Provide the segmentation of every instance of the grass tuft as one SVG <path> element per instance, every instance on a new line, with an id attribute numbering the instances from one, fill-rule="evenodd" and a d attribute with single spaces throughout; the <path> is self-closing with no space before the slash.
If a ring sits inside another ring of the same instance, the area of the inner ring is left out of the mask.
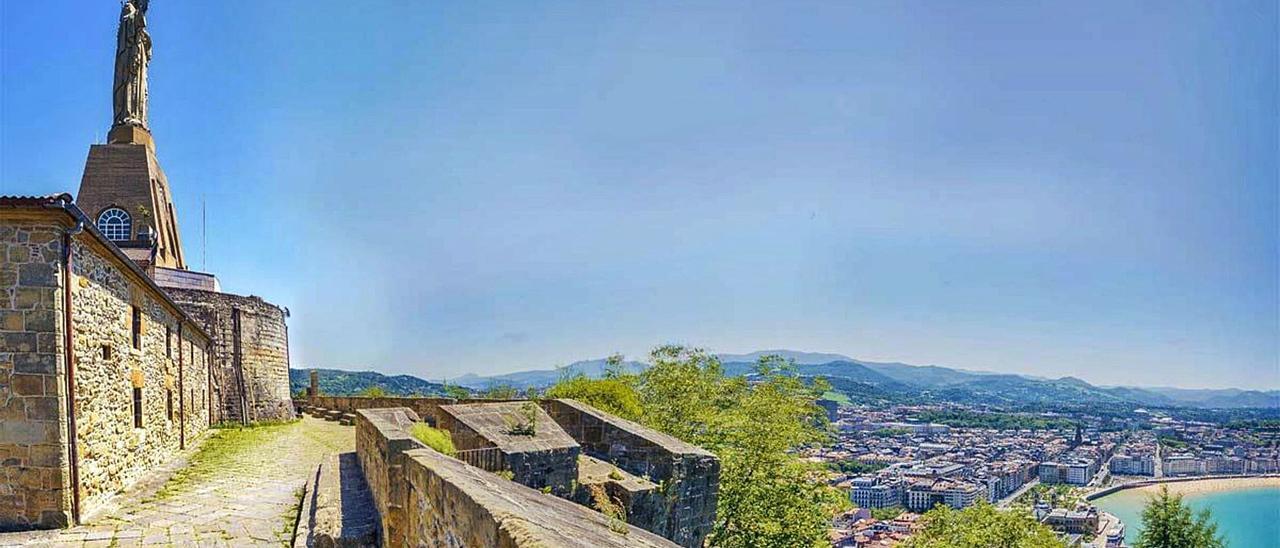
<path id="1" fill-rule="evenodd" d="M 452 440 L 451 435 L 448 431 L 434 428 L 425 423 L 415 423 L 411 430 L 411 434 L 417 439 L 436 451 L 449 456 L 455 456 L 457 452 Z"/>
<path id="2" fill-rule="evenodd" d="M 269 424 L 263 424 L 251 426 L 238 425 L 221 427 L 209 438 L 191 458 L 187 465 L 175 473 L 155 495 L 155 499 L 164 499 L 186 491 L 191 485 L 212 477 L 225 474 L 231 471 L 254 465 L 256 460 L 252 457 L 264 442 L 280 434 L 280 432 L 292 426 L 294 421 Z"/>

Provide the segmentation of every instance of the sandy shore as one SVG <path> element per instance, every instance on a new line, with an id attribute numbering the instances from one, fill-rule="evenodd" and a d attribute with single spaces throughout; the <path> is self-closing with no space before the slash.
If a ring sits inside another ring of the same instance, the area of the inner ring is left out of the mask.
<path id="1" fill-rule="evenodd" d="M 1280 488 L 1280 477 L 1271 476 L 1269 477 L 1215 478 L 1201 479 L 1194 479 L 1182 481 L 1177 480 L 1134 488 L 1133 490 L 1146 493 L 1158 493 L 1163 486 L 1167 486 L 1171 493 L 1186 495 L 1235 490 L 1258 487 L 1275 487 Z"/>

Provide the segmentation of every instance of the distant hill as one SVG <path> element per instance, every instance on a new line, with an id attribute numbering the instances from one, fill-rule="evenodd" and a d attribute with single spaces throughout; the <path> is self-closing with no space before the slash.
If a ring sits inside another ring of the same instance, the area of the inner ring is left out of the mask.
<path id="1" fill-rule="evenodd" d="M 475 390 L 481 390 L 494 386 L 509 386 L 519 389 L 551 386 L 563 376 L 581 374 L 594 378 L 603 376 L 607 368 L 607 359 L 600 359 L 579 361 L 557 369 L 526 371 L 485 377 L 469 374 L 450 380 L 451 383 Z M 641 362 L 625 361 L 621 364 L 628 372 L 641 372 L 648 365 Z"/>
<path id="2" fill-rule="evenodd" d="M 979 379 L 984 376 L 997 375 L 993 373 L 969 371 L 933 365 L 919 366 L 900 363 L 857 362 L 871 369 L 906 384 L 923 387 L 935 387 L 951 385 Z"/>
<path id="3" fill-rule="evenodd" d="M 753 352 L 746 354 L 718 354 L 717 357 L 724 363 L 736 362 L 741 363 L 754 363 L 761 357 L 768 355 L 777 355 L 786 360 L 792 361 L 798 365 L 811 365 L 842 361 L 851 362 L 856 360 L 844 355 L 828 353 L 816 353 L 779 349 L 777 350 L 765 350 Z"/>
<path id="4" fill-rule="evenodd" d="M 377 387 L 394 396 L 435 396 L 444 394 L 444 385 L 409 375 L 388 376 L 372 371 L 349 371 L 334 369 L 316 369 L 319 374 L 318 382 L 322 395 L 355 395 L 371 387 Z M 289 369 L 291 391 L 295 394 L 307 388 L 310 382 L 309 377 L 311 369 Z"/>
<path id="5" fill-rule="evenodd" d="M 1209 389 L 1199 390 L 1153 387 L 1100 387 L 1074 377 L 1053 379 L 959 369 L 935 365 L 918 366 L 903 363 L 862 361 L 838 354 L 780 350 L 768 350 L 741 354 L 718 354 L 728 374 L 749 375 L 756 360 L 763 355 L 775 354 L 795 362 L 800 376 L 827 378 L 835 391 L 843 393 L 856 401 L 948 402 L 1001 405 L 1070 403 L 1075 404 L 1118 404 L 1166 407 L 1231 408 L 1280 408 L 1280 390 L 1262 391 L 1234 389 Z M 551 386 L 564 375 L 581 373 L 591 377 L 602 377 L 606 368 L 606 359 L 578 361 L 562 368 L 524 371 L 492 376 L 465 375 L 449 382 L 475 390 L 504 385 L 520 389 Z M 331 393 L 354 393 L 376 384 L 393 393 L 439 393 L 443 386 L 409 376 L 385 377 L 372 371 L 359 373 L 334 370 L 321 370 L 322 390 Z M 306 371 L 290 371 L 295 391 L 306 386 Z M 639 372 L 649 366 L 642 362 L 628 361 L 623 363 L 628 371 Z M 326 382 L 335 388 L 326 388 Z"/>

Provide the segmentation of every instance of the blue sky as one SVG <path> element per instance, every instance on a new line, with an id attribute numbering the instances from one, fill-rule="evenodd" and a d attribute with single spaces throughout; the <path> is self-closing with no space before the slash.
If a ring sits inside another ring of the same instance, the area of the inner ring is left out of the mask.
<path id="1" fill-rule="evenodd" d="M 432 378 L 543 367 L 620 352 L 637 358 L 659 343 L 679 342 L 732 353 L 773 347 L 838 352 L 861 358 L 1079 378 L 1106 384 L 1280 387 L 1277 11 L 1276 2 L 698 2 L 661 4 L 626 2 L 156 1 L 149 17 L 153 41 L 151 126 L 177 203 L 188 258 L 219 275 L 226 290 L 257 294 L 288 307 L 294 366 L 369 368 Z M 0 194 L 75 192 L 89 144 L 104 138 L 109 124 L 116 1 L 0 2 Z M 207 251 L 201 251 L 201 204 L 208 206 Z"/>

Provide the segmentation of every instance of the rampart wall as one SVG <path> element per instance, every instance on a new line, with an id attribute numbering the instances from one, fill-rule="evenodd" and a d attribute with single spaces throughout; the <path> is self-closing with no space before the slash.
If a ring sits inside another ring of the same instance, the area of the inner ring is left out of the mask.
<path id="1" fill-rule="evenodd" d="M 719 461 L 712 453 L 668 435 L 595 409 L 572 400 L 543 400 L 542 406 L 561 427 L 578 442 L 584 454 L 606 461 L 634 475 L 647 478 L 663 485 L 667 503 L 665 526 L 657 532 L 683 546 L 701 546 L 715 519 L 719 481 Z"/>
<path id="2" fill-rule="evenodd" d="M 429 449 L 409 435 L 408 429 L 417 417 L 410 408 L 376 409 L 364 408 L 356 413 L 357 452 L 365 475 L 382 520 L 384 544 L 390 546 L 489 546 L 506 548 L 590 546 L 597 547 L 659 547 L 674 546 L 669 541 L 650 532 L 610 519 L 595 511 L 510 481 Z"/>
<path id="3" fill-rule="evenodd" d="M 213 338 L 213 368 L 217 421 L 254 422 L 269 420 L 289 420 L 295 417 L 290 392 L 288 335 L 285 310 L 254 296 L 246 297 L 227 293 L 170 287 L 165 289 L 191 317 L 196 318 Z"/>
<path id="4" fill-rule="evenodd" d="M 418 397 L 371 397 L 349 396 L 328 396 L 318 395 L 296 403 L 347 413 L 354 413 L 361 409 L 377 409 L 399 407 L 411 409 L 423 421 L 433 426 L 439 426 L 443 416 L 440 407 L 446 405 L 473 403 L 489 403 L 508 400 L 477 399 L 473 398 Z"/>

